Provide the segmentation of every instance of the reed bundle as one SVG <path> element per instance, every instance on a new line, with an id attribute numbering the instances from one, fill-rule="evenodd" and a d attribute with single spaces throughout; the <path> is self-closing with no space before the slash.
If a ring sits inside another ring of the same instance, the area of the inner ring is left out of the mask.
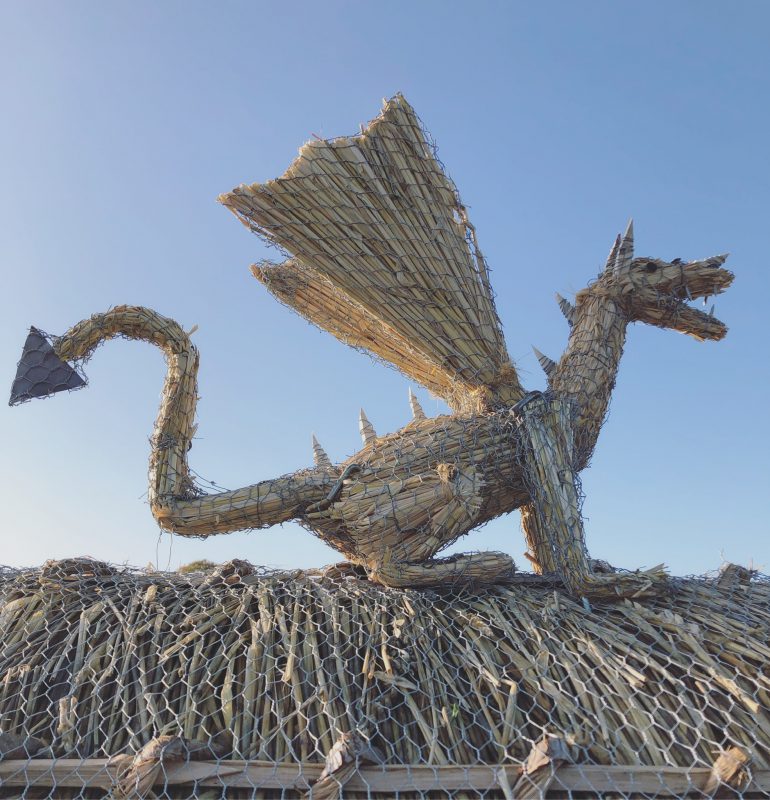
<path id="1" fill-rule="evenodd" d="M 0 715 L 4 734 L 41 742 L 39 757 L 83 760 L 137 753 L 159 734 L 180 735 L 191 741 L 210 742 L 229 732 L 230 751 L 223 757 L 283 765 L 323 763 L 342 734 L 362 730 L 390 767 L 409 765 L 435 771 L 438 797 L 442 770 L 459 765 L 518 766 L 546 733 L 563 737 L 575 765 L 660 769 L 713 767 L 716 754 L 738 747 L 758 770 L 770 767 L 770 580 L 732 569 L 718 578 L 674 579 L 671 593 L 641 602 L 584 605 L 556 592 L 547 580 L 530 577 L 480 591 L 425 592 L 382 589 L 353 577 L 332 579 L 319 573 L 259 574 L 242 561 L 205 574 L 136 573 L 84 560 L 47 564 L 43 569 L 5 572 L 0 583 Z M 276 791 L 256 784 L 245 797 L 270 797 Z M 180 787 L 163 796 L 191 796 Z"/>

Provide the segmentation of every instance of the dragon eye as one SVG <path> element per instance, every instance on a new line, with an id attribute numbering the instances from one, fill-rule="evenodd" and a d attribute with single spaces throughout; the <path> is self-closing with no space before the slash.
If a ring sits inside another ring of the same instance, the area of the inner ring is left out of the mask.
<path id="1" fill-rule="evenodd" d="M 658 268 L 658 266 L 655 262 L 651 261 L 648 261 L 645 266 L 645 270 L 649 273 L 655 272 Z"/>

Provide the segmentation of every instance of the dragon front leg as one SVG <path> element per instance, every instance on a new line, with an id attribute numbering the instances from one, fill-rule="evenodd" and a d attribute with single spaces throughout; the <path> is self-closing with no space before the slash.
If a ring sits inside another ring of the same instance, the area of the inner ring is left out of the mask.
<path id="1" fill-rule="evenodd" d="M 520 432 L 519 457 L 525 480 L 532 498 L 523 517 L 532 551 L 531 560 L 544 571 L 555 571 L 562 579 L 568 591 L 574 596 L 595 599 L 613 599 L 658 594 L 665 586 L 666 574 L 661 566 L 647 571 L 626 574 L 600 575 L 594 573 L 587 553 L 576 478 L 573 468 L 573 430 L 571 416 L 572 407 L 570 402 L 548 394 L 534 394 L 526 398 L 515 407 Z"/>

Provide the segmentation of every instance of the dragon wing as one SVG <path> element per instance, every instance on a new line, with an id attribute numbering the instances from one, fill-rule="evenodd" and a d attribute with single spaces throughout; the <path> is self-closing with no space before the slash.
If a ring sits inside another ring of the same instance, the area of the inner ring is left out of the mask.
<path id="1" fill-rule="evenodd" d="M 290 259 L 280 264 L 265 263 L 252 265 L 252 273 L 281 302 L 290 307 L 312 323 L 330 333 L 344 343 L 356 349 L 367 351 L 414 378 L 436 395 L 447 397 L 452 396 L 452 386 L 448 383 L 446 374 L 437 368 L 425 355 L 418 351 L 396 331 L 340 290 L 324 276 L 295 259 Z"/>
<path id="2" fill-rule="evenodd" d="M 386 102 L 382 112 L 359 136 L 308 142 L 283 176 L 263 184 L 242 185 L 219 198 L 247 227 L 296 257 L 280 265 L 255 267 L 255 275 L 284 303 L 346 343 L 366 349 L 389 362 L 459 410 L 476 410 L 497 402 L 512 403 L 524 394 L 505 346 L 483 257 L 454 185 L 444 173 L 411 106 L 399 95 Z"/>

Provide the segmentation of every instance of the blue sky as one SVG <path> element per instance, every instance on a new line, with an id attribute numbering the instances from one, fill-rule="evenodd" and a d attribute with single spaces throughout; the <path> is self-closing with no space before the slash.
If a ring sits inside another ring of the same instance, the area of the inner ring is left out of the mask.
<path id="1" fill-rule="evenodd" d="M 595 275 L 615 235 L 633 215 L 639 255 L 688 259 L 729 251 L 736 284 L 717 301 L 717 314 L 731 329 L 724 342 L 701 344 L 672 332 L 632 326 L 611 410 L 591 467 L 583 474 L 590 553 L 628 568 L 665 562 L 678 574 L 705 572 L 728 560 L 770 567 L 768 479 L 770 372 L 768 350 L 770 142 L 770 6 L 760 2 L 477 2 L 328 2 L 3 3 L 0 7 L 0 169 L 1 373 L 9 389 L 29 324 L 57 334 L 82 318 L 122 302 L 148 305 L 190 327 L 201 351 L 199 432 L 190 463 L 202 475 L 230 489 L 308 466 L 312 431 L 336 461 L 358 450 L 357 413 L 362 405 L 380 434 L 408 421 L 407 379 L 344 347 L 279 306 L 250 275 L 248 265 L 271 254 L 214 199 L 239 183 L 280 175 L 306 139 L 351 133 L 379 111 L 381 99 L 402 90 L 429 128 L 470 212 L 488 260 L 510 351 L 529 389 L 545 385 L 529 344 L 557 359 L 568 333 L 552 295 L 571 295 Z M 88 389 L 16 408 L 0 407 L 0 500 L 3 512 L 2 562 L 21 566 L 72 555 L 173 568 L 194 558 L 240 558 L 273 566 L 315 566 L 339 557 L 294 525 L 197 541 L 160 535 L 145 503 L 148 443 L 165 368 L 161 354 L 146 344 L 117 342 L 101 348 L 88 366 Z M 525 568 L 518 516 L 513 513 L 468 536 L 455 549 L 505 549 Z M 415 386 L 428 414 L 445 408 Z"/>

